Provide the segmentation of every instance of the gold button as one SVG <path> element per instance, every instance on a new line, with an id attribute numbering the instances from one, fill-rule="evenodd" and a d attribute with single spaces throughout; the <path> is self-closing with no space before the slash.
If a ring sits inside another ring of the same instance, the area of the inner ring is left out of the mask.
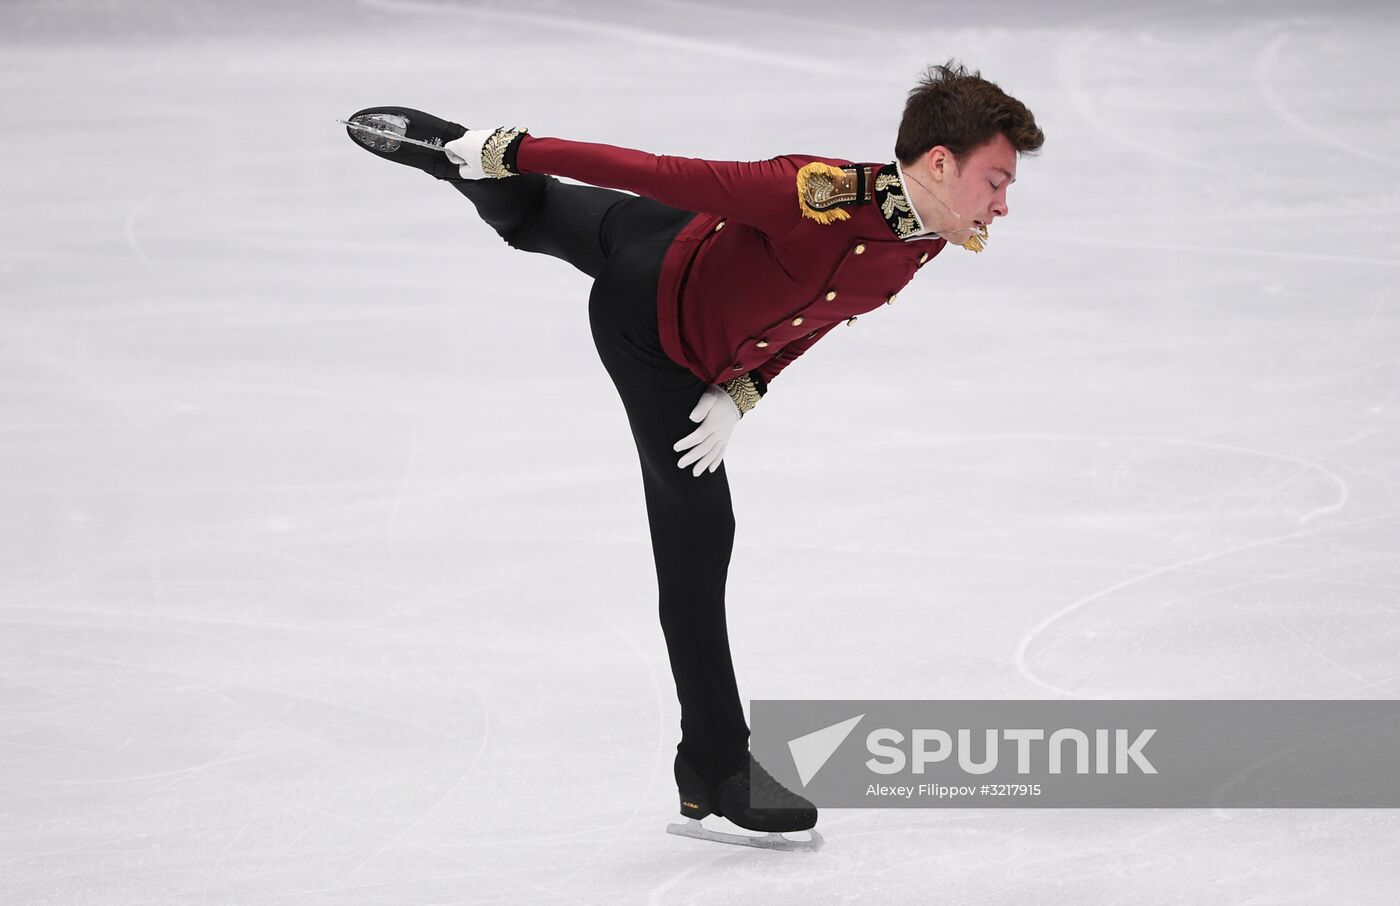
<path id="1" fill-rule="evenodd" d="M 854 249 L 854 253 L 857 255 L 863 254 L 867 247 L 863 244 L 858 244 Z"/>
<path id="2" fill-rule="evenodd" d="M 829 291 L 825 296 L 826 301 L 834 301 L 837 297 L 837 293 L 834 291 Z"/>
<path id="3" fill-rule="evenodd" d="M 893 304 L 897 298 L 897 294 L 892 294 L 886 299 L 886 304 Z"/>
<path id="4" fill-rule="evenodd" d="M 730 369 L 737 372 L 745 370 L 741 364 L 736 364 Z"/>
<path id="5" fill-rule="evenodd" d="M 756 343 L 757 348 L 765 348 L 770 345 L 768 341 L 760 339 Z"/>
<path id="6" fill-rule="evenodd" d="M 717 232 L 723 229 L 725 225 L 725 221 L 721 221 L 714 227 L 714 231 Z"/>
<path id="7" fill-rule="evenodd" d="M 857 316 L 852 316 L 845 322 L 847 326 L 853 326 L 857 319 Z"/>
<path id="8" fill-rule="evenodd" d="M 794 318 L 791 322 L 792 326 L 799 326 L 804 322 L 804 318 L 800 316 Z"/>
<path id="9" fill-rule="evenodd" d="M 919 264 L 925 263 L 929 257 L 927 252 L 924 252 L 919 260 Z"/>

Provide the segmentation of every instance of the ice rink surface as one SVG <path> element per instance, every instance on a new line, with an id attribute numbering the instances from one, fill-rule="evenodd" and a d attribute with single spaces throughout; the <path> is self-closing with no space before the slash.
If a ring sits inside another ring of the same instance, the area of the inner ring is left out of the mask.
<path id="1" fill-rule="evenodd" d="M 332 120 L 369 105 L 405 104 L 461 121 L 700 157 L 754 160 L 792 151 L 886 162 L 905 93 L 923 66 L 956 55 L 1028 103 L 1048 135 L 1043 155 L 1025 161 L 985 255 L 950 249 L 890 306 L 836 331 L 779 379 L 728 448 L 739 528 L 728 610 L 741 690 L 750 698 L 1394 698 L 1400 691 L 1400 14 L 1387 2 L 774 3 L 373 0 L 358 2 L 7 2 L 0 6 L 0 202 L 0 901 L 6 904 L 873 903 L 1391 903 L 1400 880 L 1400 815 L 1384 810 L 828 810 L 820 854 L 785 856 L 670 837 L 677 710 L 662 641 L 637 466 L 622 411 L 588 337 L 585 278 L 558 262 L 509 250 L 452 190 L 363 153 Z"/>

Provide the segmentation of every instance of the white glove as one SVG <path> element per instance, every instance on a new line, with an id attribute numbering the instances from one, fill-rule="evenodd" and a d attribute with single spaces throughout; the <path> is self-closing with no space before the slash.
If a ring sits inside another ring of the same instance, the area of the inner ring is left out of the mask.
<path id="1" fill-rule="evenodd" d="M 698 478 L 706 469 L 713 473 L 721 463 L 727 443 L 741 415 L 737 406 L 726 391 L 718 386 L 710 385 L 705 390 L 689 417 L 691 421 L 700 423 L 697 429 L 677 442 L 673 447 L 673 451 L 689 450 L 679 459 L 678 468 L 685 468 L 694 462 L 693 476 Z"/>
<path id="2" fill-rule="evenodd" d="M 449 161 L 459 165 L 460 176 L 464 179 L 481 179 L 487 176 L 482 166 L 482 149 L 486 142 L 498 129 L 492 128 L 487 129 L 469 130 L 461 137 L 446 143 L 443 147 L 447 154 Z"/>

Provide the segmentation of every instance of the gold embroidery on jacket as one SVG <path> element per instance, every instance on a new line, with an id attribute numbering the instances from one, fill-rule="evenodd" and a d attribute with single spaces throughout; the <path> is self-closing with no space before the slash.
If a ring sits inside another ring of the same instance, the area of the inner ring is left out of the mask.
<path id="1" fill-rule="evenodd" d="M 885 166 L 875 180 L 875 194 L 882 214 L 887 223 L 899 238 L 904 239 L 919 234 L 919 227 L 902 181 L 899 177 L 897 169 L 892 164 Z"/>
<path id="2" fill-rule="evenodd" d="M 821 224 L 828 224 L 849 218 L 850 214 L 840 206 L 856 201 L 855 176 L 843 169 L 819 162 L 811 162 L 802 167 L 797 174 L 797 194 L 802 215 Z"/>

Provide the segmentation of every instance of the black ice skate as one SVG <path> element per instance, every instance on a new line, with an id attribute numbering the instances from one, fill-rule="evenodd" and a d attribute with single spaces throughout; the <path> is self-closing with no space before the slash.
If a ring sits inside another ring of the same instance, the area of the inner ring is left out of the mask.
<path id="1" fill-rule="evenodd" d="M 439 179 L 458 180 L 460 176 L 458 165 L 452 163 L 441 146 L 464 135 L 467 128 L 423 112 L 403 107 L 372 107 L 357 112 L 348 119 L 337 121 L 346 125 L 348 135 L 358 144 L 380 157 L 420 169 Z"/>
<path id="2" fill-rule="evenodd" d="M 812 803 L 784 787 L 750 756 L 746 764 L 717 783 L 709 783 L 677 755 L 674 770 L 679 793 L 681 814 L 688 818 L 687 822 L 667 825 L 668 833 L 718 842 L 789 851 L 816 851 L 824 843 L 821 835 L 813 829 L 817 820 L 817 810 Z M 732 823 L 744 829 L 762 832 L 761 837 L 721 832 L 704 827 L 699 820 L 711 814 L 726 818 Z M 785 837 L 784 832 L 810 831 L 808 840 Z M 754 807 L 753 801 L 770 804 L 774 807 Z"/>

